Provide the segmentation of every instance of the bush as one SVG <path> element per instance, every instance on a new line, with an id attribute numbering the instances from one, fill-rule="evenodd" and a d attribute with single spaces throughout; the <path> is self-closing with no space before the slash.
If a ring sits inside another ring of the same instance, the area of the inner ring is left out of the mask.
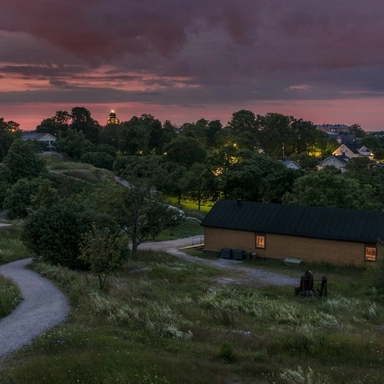
<path id="1" fill-rule="evenodd" d="M 100 168 L 104 168 L 110 170 L 112 169 L 114 161 L 113 157 L 107 153 L 103 152 L 88 152 L 81 156 L 81 162 L 94 165 L 96 167 Z"/>
<path id="2" fill-rule="evenodd" d="M 94 217 L 79 204 L 68 201 L 63 202 L 49 207 L 41 207 L 30 215 L 25 222 L 22 231 L 22 240 L 28 250 L 34 254 L 40 259 L 48 263 L 57 264 L 74 269 L 87 269 L 88 267 L 84 262 L 78 259 L 80 252 L 79 245 L 81 241 L 82 235 L 90 230 Z"/>

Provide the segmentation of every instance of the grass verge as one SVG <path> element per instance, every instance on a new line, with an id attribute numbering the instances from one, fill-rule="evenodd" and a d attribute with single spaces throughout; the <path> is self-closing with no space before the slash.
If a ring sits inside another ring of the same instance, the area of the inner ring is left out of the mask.
<path id="1" fill-rule="evenodd" d="M 10 314 L 15 307 L 19 304 L 22 299 L 21 293 L 17 285 L 10 279 L 4 277 L 0 274 L 0 318 L 4 317 Z"/>

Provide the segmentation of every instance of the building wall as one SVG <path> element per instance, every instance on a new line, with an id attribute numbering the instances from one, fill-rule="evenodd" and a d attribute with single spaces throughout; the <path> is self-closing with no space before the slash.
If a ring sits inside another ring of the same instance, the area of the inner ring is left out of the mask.
<path id="1" fill-rule="evenodd" d="M 365 245 L 362 243 L 317 239 L 293 236 L 266 234 L 266 245 L 265 249 L 259 249 L 255 248 L 255 233 L 250 232 L 204 227 L 204 249 L 211 251 L 219 251 L 223 248 L 242 249 L 248 252 L 257 252 L 259 256 L 281 259 L 288 258 L 297 258 L 309 262 L 328 262 L 334 264 L 350 264 L 361 265 L 364 261 L 364 249 Z"/>

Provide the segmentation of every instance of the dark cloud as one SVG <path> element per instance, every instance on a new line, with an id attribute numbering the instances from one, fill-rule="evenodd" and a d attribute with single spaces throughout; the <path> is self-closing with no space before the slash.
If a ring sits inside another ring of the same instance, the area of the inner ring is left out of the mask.
<path id="1" fill-rule="evenodd" d="M 31 100 L 42 102 L 93 102 L 97 103 L 141 101 L 164 105 L 205 105 L 225 103 L 248 103 L 258 100 L 318 100 L 381 97 L 384 93 L 384 51 L 382 47 L 384 8 L 380 0 L 297 0 L 293 1 L 279 0 L 108 0 L 0 0 L 2 19 L 0 30 L 0 77 L 35 80 L 29 92 L 0 92 L 0 102 L 27 102 Z M 41 89 L 35 84 L 41 80 Z"/>

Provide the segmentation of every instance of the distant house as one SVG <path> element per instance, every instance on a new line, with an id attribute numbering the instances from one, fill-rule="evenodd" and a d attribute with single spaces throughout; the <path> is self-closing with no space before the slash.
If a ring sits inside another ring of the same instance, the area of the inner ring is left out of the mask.
<path id="1" fill-rule="evenodd" d="M 355 144 L 342 144 L 332 153 L 335 157 L 336 156 L 344 155 L 350 159 L 356 157 L 367 157 L 373 161 L 374 157 L 372 153 L 365 146 L 358 143 L 353 143 Z"/>
<path id="2" fill-rule="evenodd" d="M 22 135 L 22 140 L 35 140 L 41 142 L 43 142 L 47 144 L 48 148 L 54 148 L 54 143 L 56 142 L 57 138 L 54 136 L 48 133 L 47 133 L 27 132 Z"/>
<path id="3" fill-rule="evenodd" d="M 318 129 L 328 134 L 334 134 L 347 133 L 349 130 L 350 126 L 343 124 L 320 124 L 316 125 L 317 128 Z"/>
<path id="4" fill-rule="evenodd" d="M 320 162 L 318 166 L 317 167 L 318 171 L 328 166 L 330 166 L 334 167 L 342 172 L 346 172 L 345 166 L 349 159 L 350 158 L 346 157 L 343 153 L 343 155 L 337 156 L 331 156 Z"/>
<path id="5" fill-rule="evenodd" d="M 280 162 L 285 166 L 290 169 L 296 170 L 301 169 L 301 166 L 294 161 L 292 160 L 281 160 Z"/>
<path id="6" fill-rule="evenodd" d="M 342 132 L 343 133 L 340 133 L 335 137 L 337 141 L 340 145 L 343 144 L 347 144 L 347 145 L 356 143 L 356 136 L 353 134 L 346 133 Z"/>
<path id="7" fill-rule="evenodd" d="M 342 265 L 351 264 L 360 265 L 366 262 L 375 262 L 378 257 L 378 240 L 384 238 L 384 212 L 320 207 L 312 207 L 225 200 L 218 200 L 201 224 L 204 228 L 204 249 L 210 251 L 219 251 L 223 249 L 239 249 L 249 252 L 256 252 L 261 257 L 281 259 L 294 258 L 309 262 L 327 262 Z"/>

